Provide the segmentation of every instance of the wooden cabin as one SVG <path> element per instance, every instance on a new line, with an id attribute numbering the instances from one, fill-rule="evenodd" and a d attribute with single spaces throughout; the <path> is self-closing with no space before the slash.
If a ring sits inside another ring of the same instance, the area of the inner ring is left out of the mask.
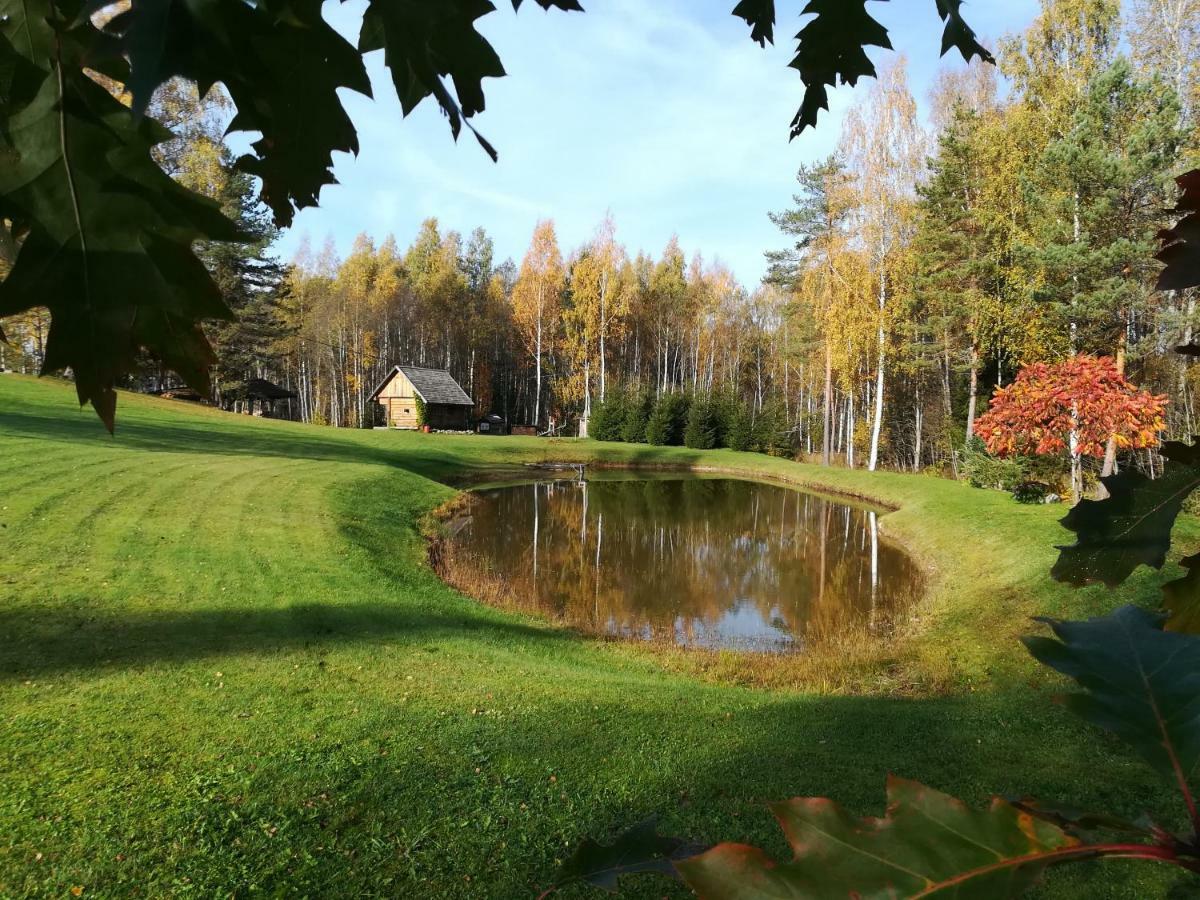
<path id="1" fill-rule="evenodd" d="M 397 365 L 384 379 L 368 399 L 378 402 L 383 409 L 387 427 L 418 428 L 418 398 L 425 403 L 425 423 L 434 429 L 455 430 L 468 430 L 474 403 L 447 370 Z"/>

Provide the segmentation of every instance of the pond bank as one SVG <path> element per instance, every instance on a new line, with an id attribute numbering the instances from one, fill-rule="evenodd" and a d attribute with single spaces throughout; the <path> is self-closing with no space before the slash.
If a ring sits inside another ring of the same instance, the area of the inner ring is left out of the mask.
<path id="1" fill-rule="evenodd" d="M 829 683 L 851 660 L 888 655 L 924 586 L 919 567 L 898 544 L 881 536 L 880 515 L 886 508 L 838 494 L 799 489 L 783 479 L 714 473 L 710 468 L 539 465 L 531 471 L 499 470 L 443 508 L 430 537 L 430 563 L 446 582 L 481 602 L 530 615 L 601 640 L 625 639 L 654 657 L 679 656 L 703 668 L 721 664 L 726 677 L 746 683 Z"/>

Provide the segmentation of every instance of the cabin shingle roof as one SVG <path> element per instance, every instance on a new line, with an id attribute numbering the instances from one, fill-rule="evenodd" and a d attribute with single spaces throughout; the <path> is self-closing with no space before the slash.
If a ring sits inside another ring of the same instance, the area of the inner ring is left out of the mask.
<path id="1" fill-rule="evenodd" d="M 474 406 L 473 402 L 463 389 L 446 370 L 403 365 L 397 365 L 393 369 L 375 390 L 370 399 L 374 400 L 398 372 L 402 372 L 412 384 L 418 396 L 428 405 Z"/>

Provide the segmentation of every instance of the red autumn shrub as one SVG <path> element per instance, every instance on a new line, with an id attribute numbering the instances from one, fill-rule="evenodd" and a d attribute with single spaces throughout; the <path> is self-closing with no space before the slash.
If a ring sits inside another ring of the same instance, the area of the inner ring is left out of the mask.
<path id="1" fill-rule="evenodd" d="M 1057 364 L 1038 363 L 1024 367 L 1011 385 L 997 390 L 986 413 L 977 422 L 974 429 L 993 455 L 1045 455 L 1070 451 L 1074 437 L 1076 457 L 1085 455 L 1104 457 L 1107 441 L 1114 437 L 1118 449 L 1155 447 L 1165 426 L 1166 396 L 1140 390 L 1119 373 L 1113 358 L 1077 355 Z"/>

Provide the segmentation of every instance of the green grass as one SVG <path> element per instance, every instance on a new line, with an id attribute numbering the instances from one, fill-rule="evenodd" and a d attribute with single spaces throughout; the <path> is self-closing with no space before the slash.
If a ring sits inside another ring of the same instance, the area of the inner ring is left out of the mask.
<path id="1" fill-rule="evenodd" d="M 665 830 L 702 840 L 747 839 L 782 854 L 784 845 L 762 802 L 795 794 L 829 794 L 859 813 L 881 813 L 885 773 L 893 771 L 981 804 L 992 794 L 1029 794 L 1136 815 L 1145 807 L 1176 816 L 1175 799 L 1124 747 L 1080 723 L 1050 701 L 1062 683 L 1036 667 L 1015 642 L 1034 613 L 1079 617 L 1130 600 L 1150 604 L 1164 575 L 1143 572 L 1117 592 L 1067 590 L 1048 580 L 1062 510 L 1019 506 L 1005 496 L 926 477 L 832 471 L 751 455 L 578 442 L 339 431 L 255 420 L 134 396 L 122 396 L 115 439 L 58 383 L 3 375 L 0 391 L 0 896 L 148 896 L 248 896 L 529 897 L 550 881 L 557 863 L 583 834 L 602 834 L 658 811 Z M 704 665 L 626 645 L 591 640 L 476 604 L 444 586 L 425 564 L 421 519 L 454 494 L 442 481 L 474 468 L 548 458 L 735 468 L 857 494 L 897 507 L 883 522 L 930 570 L 931 588 L 912 633 L 878 672 L 855 674 L 856 694 L 755 688 L 722 682 L 723 663 Z M 1108 861 L 1053 873 L 1045 894 L 1057 897 L 1145 897 L 1163 894 L 1176 876 L 1144 865 Z M 660 881 L 632 882 L 628 896 L 676 895 Z"/>

